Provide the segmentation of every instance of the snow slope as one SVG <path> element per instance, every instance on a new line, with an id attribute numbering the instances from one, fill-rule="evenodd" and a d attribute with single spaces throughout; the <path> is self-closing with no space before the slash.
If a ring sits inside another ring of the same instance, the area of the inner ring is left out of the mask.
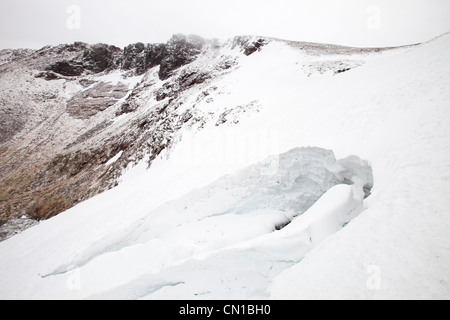
<path id="1" fill-rule="evenodd" d="M 450 218 L 449 214 L 450 166 L 449 110 L 450 82 L 449 66 L 450 36 L 445 35 L 426 44 L 373 53 L 313 54 L 284 41 L 273 41 L 251 56 L 240 56 L 238 69 L 213 81 L 216 91 L 195 106 L 199 112 L 225 124 L 218 126 L 214 120 L 204 124 L 202 130 L 186 127 L 174 148 L 161 153 L 149 169 L 145 161 L 128 169 L 117 187 L 93 198 L 0 244 L 0 298 L 57 298 L 163 299 L 261 298 L 284 299 L 446 298 L 450 298 Z M 300 166 L 294 159 L 301 159 L 302 150 L 316 150 L 311 166 Z M 364 187 L 372 183 L 367 164 L 358 158 L 368 160 L 373 171 L 373 193 L 364 200 Z M 302 191 L 317 190 L 303 202 Z M 336 156 L 321 149 L 295 149 L 310 146 L 332 150 Z M 293 183 L 301 176 L 311 177 L 300 184 Z M 287 220 L 293 221 L 280 230 Z M 314 203 L 303 215 L 297 216 Z"/>

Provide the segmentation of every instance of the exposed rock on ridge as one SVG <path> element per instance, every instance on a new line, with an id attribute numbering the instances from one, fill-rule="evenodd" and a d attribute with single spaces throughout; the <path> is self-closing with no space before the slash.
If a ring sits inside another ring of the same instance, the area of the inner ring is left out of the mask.
<path id="1" fill-rule="evenodd" d="M 106 70 L 111 70 L 118 69 L 128 71 L 132 70 L 135 75 L 141 75 L 155 66 L 160 65 L 159 76 L 161 80 L 166 80 L 172 75 L 173 71 L 184 65 L 191 63 L 202 50 L 205 44 L 205 40 L 197 36 L 177 34 L 172 37 L 166 44 L 148 44 L 138 43 L 129 45 L 123 50 L 114 46 L 103 44 L 90 45 L 79 43 L 63 48 L 66 50 L 78 53 L 75 57 L 69 60 L 57 61 L 47 67 L 45 71 L 68 77 L 77 77 L 85 74 L 102 72 Z M 48 73 L 41 75 L 49 80 L 56 79 L 54 75 Z"/>
<path id="2" fill-rule="evenodd" d="M 202 130 L 207 124 L 233 126 L 243 117 L 259 111 L 262 106 L 254 98 L 235 105 L 216 104 L 219 96 L 226 93 L 215 81 L 238 68 L 242 57 L 255 55 L 273 40 L 260 37 L 236 37 L 224 43 L 181 34 L 173 36 L 166 44 L 132 44 L 123 49 L 104 44 L 90 45 L 78 42 L 68 45 L 48 46 L 36 51 L 20 53 L 20 58 L 11 59 L 0 67 L 0 222 L 24 216 L 38 220 L 50 218 L 80 202 L 117 185 L 124 170 L 146 158 L 149 164 L 166 149 L 170 149 L 181 137 L 183 130 Z M 342 70 L 354 67 L 354 63 L 332 63 L 333 67 L 325 66 L 327 70 Z M 317 66 L 311 65 L 307 72 L 317 72 Z M 323 49 L 317 46 L 317 53 Z"/>

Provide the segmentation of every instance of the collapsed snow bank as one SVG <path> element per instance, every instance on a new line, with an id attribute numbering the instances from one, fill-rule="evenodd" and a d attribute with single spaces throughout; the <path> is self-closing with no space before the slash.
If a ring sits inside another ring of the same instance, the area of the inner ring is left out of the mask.
<path id="1" fill-rule="evenodd" d="M 153 209 L 136 221 L 131 220 L 120 229 L 109 231 L 107 235 L 71 251 L 60 252 L 66 246 L 53 244 L 53 249 L 32 235 L 40 233 L 35 228 L 44 228 L 46 224 L 54 224 L 52 230 L 58 230 L 57 222 L 64 222 L 59 219 L 50 220 L 21 234 L 20 250 L 28 252 L 27 260 L 39 261 L 37 248 L 45 248 L 50 255 L 47 259 L 21 271 L 21 276 L 25 279 L 23 285 L 34 284 L 36 291 L 20 290 L 18 282 L 8 283 L 8 279 L 17 279 L 15 275 L 2 276 L 9 272 L 0 265 L 2 289 L 0 295 L 11 297 L 12 292 L 16 292 L 20 298 L 162 298 L 267 298 L 265 291 L 271 279 L 288 267 L 300 261 L 306 253 L 326 237 L 339 230 L 362 210 L 363 199 L 373 183 L 371 169 L 367 162 L 355 157 L 337 161 L 332 151 L 316 148 L 298 148 L 248 167 L 235 174 L 225 176 L 212 183 Z M 78 290 L 71 290 L 74 277 L 79 281 Z M 255 272 L 269 275 L 265 277 L 247 276 Z M 0 250 L 8 248 L 8 241 L 0 245 Z M 236 277 L 243 272 L 247 275 Z M 242 288 L 251 288 L 251 292 Z"/>

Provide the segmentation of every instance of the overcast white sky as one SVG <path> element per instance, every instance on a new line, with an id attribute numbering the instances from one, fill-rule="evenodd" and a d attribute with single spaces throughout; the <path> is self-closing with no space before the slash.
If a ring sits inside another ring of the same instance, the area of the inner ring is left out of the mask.
<path id="1" fill-rule="evenodd" d="M 389 46 L 415 43 L 425 41 L 450 31 L 450 0 L 163 0 L 0 0 L 0 49 L 24 47 L 39 48 L 48 44 L 70 43 L 77 41 L 114 44 L 122 47 L 130 43 L 141 42 L 165 42 L 173 33 L 197 34 L 207 38 L 225 39 L 237 35 L 258 35 L 275 37 L 292 40 L 331 43 L 362 47 L 366 46 Z"/>

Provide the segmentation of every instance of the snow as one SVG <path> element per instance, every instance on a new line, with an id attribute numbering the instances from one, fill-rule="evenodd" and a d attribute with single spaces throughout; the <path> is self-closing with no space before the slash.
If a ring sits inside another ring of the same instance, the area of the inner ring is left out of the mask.
<path id="1" fill-rule="evenodd" d="M 264 289 L 274 275 L 278 273 L 281 268 L 291 265 L 302 258 L 304 254 L 310 250 L 325 237 L 330 235 L 342 228 L 342 221 L 349 218 L 348 213 L 355 213 L 362 206 L 362 202 L 354 200 L 351 186 L 339 185 L 329 190 L 309 211 L 278 232 L 264 234 L 246 242 L 241 240 L 238 244 L 181 261 L 171 267 L 167 268 L 157 276 L 148 274 L 131 283 L 114 290 L 96 296 L 95 298 L 123 298 L 123 292 L 139 292 L 136 286 L 141 286 L 159 289 L 138 298 L 145 299 L 206 299 L 217 299 L 221 297 L 226 297 L 232 299 L 241 299 L 251 296 L 256 299 L 267 298 L 267 294 Z M 157 287 L 161 280 L 163 274 L 166 283 L 177 284 L 168 286 Z M 327 212 L 319 218 L 314 217 L 315 212 Z M 329 220 L 337 222 L 330 228 Z"/>
<path id="2" fill-rule="evenodd" d="M 129 77 L 124 76 L 122 72 L 120 70 L 116 70 L 105 74 L 101 74 L 96 76 L 92 76 L 92 79 L 100 82 L 111 83 L 116 85 L 120 83 L 123 83 L 127 85 L 131 88 L 135 86 L 141 81 L 144 76 L 143 75 L 139 76 L 127 76 Z"/>
<path id="3" fill-rule="evenodd" d="M 198 103 L 197 108 L 206 114 L 216 107 L 215 116 L 226 110 L 258 101 L 259 109 L 236 115 L 236 120 L 217 127 L 213 120 L 201 130 L 187 128 L 173 149 L 162 153 L 148 170 L 145 160 L 127 170 L 118 186 L 22 233 L 0 243 L 0 298 L 39 299 L 118 299 L 357 299 L 450 298 L 450 212 L 450 165 L 449 111 L 450 81 L 449 66 L 450 36 L 446 35 L 429 43 L 384 52 L 347 55 L 309 55 L 282 42 L 273 41 L 252 56 L 239 58 L 239 68 L 211 83 L 220 89 L 211 93 L 214 103 Z M 333 69 L 343 61 L 356 67 L 346 72 L 334 75 Z M 364 199 L 363 186 L 374 183 L 371 196 Z M 354 185 L 341 184 L 350 177 Z M 275 229 L 289 220 L 290 224 L 279 230 Z M 321 73 L 318 64 L 330 71 Z M 373 182 L 368 169 L 368 163 L 373 171 Z M 381 285 L 371 287 L 372 280 Z"/>

